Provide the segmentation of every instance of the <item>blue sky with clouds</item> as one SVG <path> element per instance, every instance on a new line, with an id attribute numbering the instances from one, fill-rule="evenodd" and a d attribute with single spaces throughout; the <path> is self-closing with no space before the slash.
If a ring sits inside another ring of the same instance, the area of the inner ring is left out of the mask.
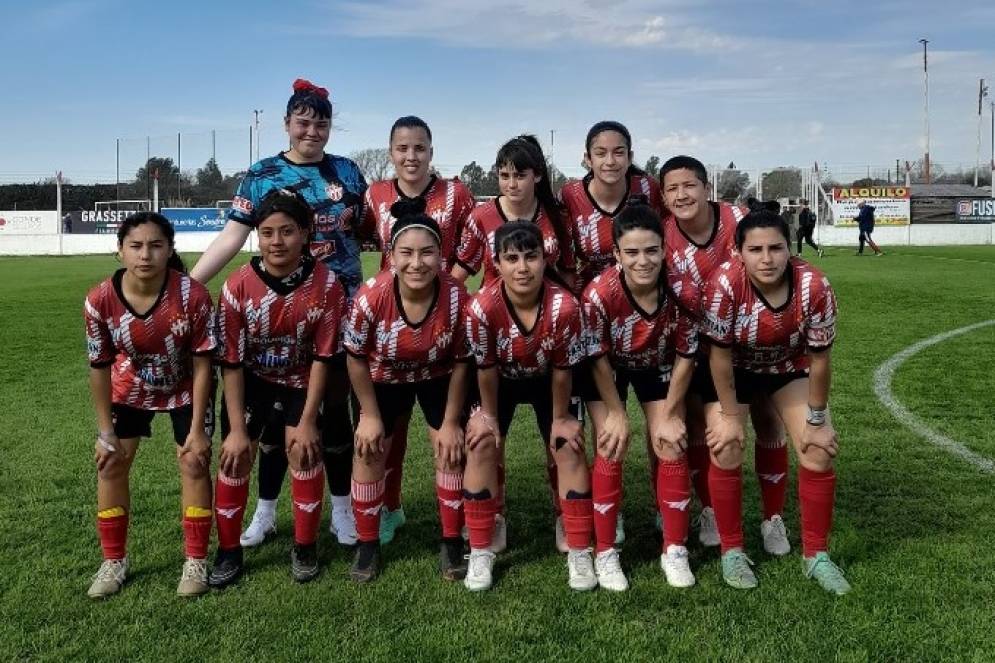
<path id="1" fill-rule="evenodd" d="M 215 128 L 218 161 L 225 172 L 246 167 L 252 109 L 263 109 L 261 153 L 273 154 L 284 146 L 281 118 L 293 78 L 304 76 L 332 89 L 338 124 L 328 150 L 339 153 L 384 145 L 391 122 L 399 115 L 419 114 L 434 127 L 437 167 L 451 175 L 471 160 L 489 164 L 502 141 L 524 130 L 538 135 L 547 147 L 555 129 L 554 158 L 567 174 L 578 175 L 585 130 L 598 119 L 620 119 L 632 130 L 637 160 L 690 152 L 705 161 L 754 168 L 822 161 L 841 169 L 886 165 L 921 155 L 923 129 L 921 36 L 929 37 L 931 145 L 934 162 L 971 165 L 975 157 L 978 78 L 995 79 L 995 3 L 968 0 L 951 5 L 935 2 L 755 2 L 667 0 L 565 0 L 481 2 L 462 0 L 382 0 L 378 2 L 199 2 L 139 3 L 120 0 L 67 0 L 0 4 L 0 21 L 6 27 L 0 81 L 0 182 L 34 180 L 61 169 L 74 181 L 115 181 L 115 138 L 122 138 L 122 174 L 129 177 L 144 161 L 148 135 L 153 153 L 176 154 L 176 132 L 182 132 L 182 167 L 197 168 L 210 156 L 210 129 Z M 983 155 L 988 153 L 988 117 L 986 101 Z"/>

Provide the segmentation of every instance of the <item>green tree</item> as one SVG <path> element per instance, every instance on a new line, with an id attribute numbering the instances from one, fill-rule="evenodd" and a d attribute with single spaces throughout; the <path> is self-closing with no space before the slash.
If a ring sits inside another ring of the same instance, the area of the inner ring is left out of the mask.
<path id="1" fill-rule="evenodd" d="M 647 174 L 655 178 L 659 177 L 660 159 L 657 155 L 652 155 L 646 162 L 644 169 Z"/>
<path id="2" fill-rule="evenodd" d="M 779 168 L 763 174 L 762 185 L 762 191 L 764 200 L 776 200 L 782 198 L 793 198 L 800 197 L 802 188 L 801 181 L 801 172 L 793 168 Z"/>

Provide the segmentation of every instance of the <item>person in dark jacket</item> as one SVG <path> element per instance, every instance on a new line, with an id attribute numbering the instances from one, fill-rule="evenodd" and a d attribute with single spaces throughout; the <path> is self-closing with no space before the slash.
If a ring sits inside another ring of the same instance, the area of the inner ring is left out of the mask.
<path id="1" fill-rule="evenodd" d="M 871 234 L 874 228 L 874 213 L 875 207 L 867 204 L 864 200 L 858 203 L 859 212 L 856 219 L 859 230 L 859 247 L 856 255 L 863 255 L 865 241 L 875 253 L 876 257 L 885 255 L 871 238 Z"/>
<path id="2" fill-rule="evenodd" d="M 809 202 L 805 199 L 800 200 L 801 206 L 798 216 L 798 227 L 796 232 L 797 246 L 797 255 L 802 255 L 802 249 L 803 241 L 816 250 L 819 257 L 822 257 L 823 251 L 814 241 L 813 236 L 816 224 L 816 215 L 809 207 Z"/>

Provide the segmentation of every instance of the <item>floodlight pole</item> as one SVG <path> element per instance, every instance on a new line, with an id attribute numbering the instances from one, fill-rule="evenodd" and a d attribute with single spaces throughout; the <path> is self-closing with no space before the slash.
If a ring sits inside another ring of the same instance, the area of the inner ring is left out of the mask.
<path id="1" fill-rule="evenodd" d="M 995 198 L 995 102 L 991 102 L 990 105 L 991 129 L 991 142 L 990 165 L 991 169 L 990 190 L 990 194 L 992 198 Z"/>
<path id="2" fill-rule="evenodd" d="M 259 109 L 253 109 L 254 116 L 255 138 L 255 161 L 259 161 L 259 153 L 260 139 L 259 135 L 260 127 L 260 122 L 259 117 L 264 111 Z"/>
<path id="3" fill-rule="evenodd" d="M 982 137 L 982 115 L 983 99 L 988 96 L 988 90 L 985 84 L 984 78 L 981 78 L 979 84 L 978 109 L 977 143 L 976 152 L 976 162 L 974 176 L 974 187 L 977 188 L 979 184 L 980 158 L 980 153 Z"/>
<path id="4" fill-rule="evenodd" d="M 930 156 L 929 104 L 928 83 L 928 56 L 927 51 L 928 40 L 924 38 L 919 40 L 923 45 L 924 81 L 924 126 L 925 148 L 923 167 L 925 181 L 926 185 L 931 183 Z"/>

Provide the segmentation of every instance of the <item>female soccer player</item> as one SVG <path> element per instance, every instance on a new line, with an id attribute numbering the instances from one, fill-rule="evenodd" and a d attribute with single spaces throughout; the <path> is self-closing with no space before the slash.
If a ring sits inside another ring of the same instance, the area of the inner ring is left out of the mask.
<path id="1" fill-rule="evenodd" d="M 830 385 L 830 349 L 835 338 L 836 300 L 829 282 L 819 271 L 801 259 L 790 258 L 789 227 L 781 217 L 766 210 L 749 213 L 736 230 L 736 245 L 740 255 L 719 268 L 710 278 L 702 297 L 703 331 L 712 346 L 709 361 L 717 396 L 706 408 L 708 446 L 711 452 L 713 485 L 720 484 L 722 489 L 711 491 L 721 543 L 723 576 L 727 583 L 738 588 L 752 588 L 758 584 L 743 549 L 741 518 L 741 474 L 744 408 L 758 392 L 768 395 L 788 430 L 797 455 L 804 574 L 834 594 L 845 594 L 851 587 L 827 553 L 833 511 L 836 477 L 832 462 L 838 451 L 837 437 L 828 412 Z"/>
<path id="2" fill-rule="evenodd" d="M 601 121 L 591 126 L 585 141 L 584 163 L 590 171 L 582 180 L 571 180 L 564 185 L 560 192 L 560 197 L 568 215 L 568 226 L 575 258 L 579 268 L 579 288 L 583 289 L 596 275 L 615 262 L 615 246 L 613 238 L 613 218 L 623 210 L 628 199 L 633 196 L 642 196 L 654 210 L 662 216 L 663 210 L 660 188 L 656 181 L 632 163 L 633 156 L 631 135 L 624 125 L 615 121 Z"/>
<path id="3" fill-rule="evenodd" d="M 739 207 L 708 200 L 708 182 L 706 169 L 698 160 L 688 156 L 676 156 L 663 163 L 660 173 L 664 199 L 670 214 L 664 222 L 667 281 L 683 306 L 697 315 L 701 291 L 712 272 L 735 255 L 735 234 L 737 225 L 746 212 Z M 781 515 L 785 501 L 788 454 L 784 431 L 769 398 L 758 393 L 750 407 L 751 419 L 756 434 L 755 463 L 763 508 L 762 534 L 764 549 L 774 555 L 788 554 L 790 547 Z M 711 501 L 709 453 L 705 442 L 703 402 L 714 395 L 707 355 L 702 351 L 698 356 L 687 401 L 687 423 L 689 436 L 688 459 L 694 488 L 703 508 L 699 520 L 699 540 L 705 546 L 716 546 L 720 543 Z"/>
<path id="4" fill-rule="evenodd" d="M 397 201 L 390 209 L 395 221 L 390 239 L 392 269 L 386 269 L 362 286 L 355 297 L 344 334 L 350 378 L 360 404 L 353 465 L 352 500 L 360 543 L 350 573 L 353 580 L 364 583 L 378 576 L 380 566 L 379 537 L 387 460 L 392 442 L 389 434 L 399 419 L 409 419 L 417 397 L 427 422 L 435 460 L 437 494 L 442 532 L 440 571 L 447 580 L 463 579 L 466 567 L 463 557 L 462 477 L 463 433 L 461 416 L 467 385 L 468 353 L 462 316 L 467 297 L 464 287 L 441 268 L 442 230 L 425 212 L 424 199 Z"/>
<path id="5" fill-rule="evenodd" d="M 229 585 L 241 575 L 243 567 L 240 533 L 248 491 L 248 484 L 257 444 L 265 430 L 275 428 L 284 432 L 285 448 L 291 469 L 295 543 L 291 555 L 292 578 L 301 583 L 318 576 L 316 543 L 323 495 L 323 473 L 318 416 L 331 364 L 340 350 L 339 332 L 345 310 L 345 292 L 336 274 L 307 252 L 307 241 L 314 213 L 300 194 L 280 188 L 264 196 L 256 214 L 260 255 L 232 274 L 223 284 L 218 309 L 219 356 L 224 380 L 223 437 L 216 488 L 215 510 L 218 529 L 218 554 L 208 582 L 218 588 Z"/>
<path id="6" fill-rule="evenodd" d="M 662 274 L 663 243 L 660 217 L 651 206 L 638 202 L 626 206 L 614 218 L 615 266 L 606 268 L 586 287 L 582 299 L 594 380 L 584 394 L 597 440 L 592 479 L 596 549 L 595 567 L 600 587 L 622 592 L 629 587 L 616 550 L 616 521 L 622 499 L 622 463 L 628 449 L 628 425 L 625 404 L 629 385 L 633 387 L 646 418 L 646 437 L 658 461 L 655 468 L 656 496 L 659 511 L 663 516 L 663 552 L 660 562 L 670 586 L 687 587 L 695 583 L 685 546 L 689 522 L 690 481 L 685 449 L 684 398 L 692 375 L 697 344 L 697 328 L 670 293 Z"/>
<path id="7" fill-rule="evenodd" d="M 465 586 L 473 592 L 490 588 L 495 554 L 490 550 L 500 498 L 499 474 L 500 452 L 518 404 L 532 405 L 541 437 L 555 460 L 558 478 L 558 495 L 568 547 L 569 586 L 576 590 L 590 590 L 597 586 L 590 546 L 593 525 L 590 477 L 585 455 L 583 427 L 568 411 L 573 367 L 582 361 L 586 355 L 579 305 L 567 289 L 544 277 L 543 238 L 539 228 L 532 222 L 514 222 L 501 225 L 494 234 L 495 266 L 501 277 L 485 285 L 470 301 L 466 318 L 467 334 L 477 365 L 480 408 L 470 419 L 467 432 L 467 463 L 464 478 L 464 504 L 471 548 Z"/>
<path id="8" fill-rule="evenodd" d="M 456 249 L 466 219 L 476 203 L 468 188 L 457 179 L 446 180 L 431 173 L 431 161 L 433 154 L 431 129 L 421 118 L 410 116 L 397 118 L 391 128 L 389 140 L 390 155 L 396 174 L 394 178 L 373 183 L 366 192 L 364 210 L 364 229 L 375 229 L 382 251 L 381 270 L 391 267 L 391 234 L 396 219 L 391 212 L 392 205 L 399 200 L 424 199 L 426 206 L 425 213 L 438 223 L 441 235 L 440 269 L 448 273 L 455 263 Z M 391 442 L 385 478 L 384 507 L 380 527 L 380 543 L 386 544 L 393 540 L 397 528 L 404 524 L 406 519 L 401 503 L 401 488 L 407 440 L 408 418 L 402 415 L 390 435 Z"/>
<path id="9" fill-rule="evenodd" d="M 541 232 L 542 242 L 540 247 L 546 264 L 554 274 L 572 288 L 575 265 L 562 208 L 552 192 L 547 164 L 538 141 L 532 135 L 522 135 L 510 140 L 499 149 L 496 160 L 500 195 L 492 201 L 474 208 L 467 219 L 457 252 L 456 263 L 452 270 L 453 276 L 461 282 L 482 269 L 484 283 L 496 280 L 499 276 L 494 253 L 494 236 L 498 228 L 510 221 L 526 221 L 535 224 Z"/>
<path id="10" fill-rule="evenodd" d="M 293 85 L 293 93 L 287 103 L 284 126 L 289 138 L 290 149 L 275 156 L 263 159 L 252 166 L 241 183 L 234 199 L 228 223 L 190 272 L 194 278 L 204 284 L 240 251 L 251 230 L 259 224 L 257 211 L 264 197 L 277 188 L 299 192 L 315 212 L 310 249 L 312 255 L 336 273 L 348 296 L 353 294 L 362 282 L 359 245 L 353 234 L 353 225 L 359 222 L 366 183 L 358 167 L 349 159 L 324 152 L 331 130 L 332 105 L 327 90 L 299 78 Z M 343 545 L 355 544 L 355 530 L 349 498 L 353 435 L 348 406 L 348 377 L 344 364 L 330 366 L 323 410 L 322 450 L 332 497 L 331 528 Z M 268 445 L 264 439 L 260 463 L 260 498 L 252 521 L 243 538 L 243 545 L 256 545 L 275 529 L 276 506 L 287 464 L 283 445 L 278 440 Z"/>
<path id="11" fill-rule="evenodd" d="M 90 370 L 90 388 L 98 424 L 95 457 L 97 469 L 97 523 L 104 559 L 87 593 L 91 598 L 103 598 L 120 591 L 129 567 L 126 546 L 130 504 L 129 473 L 141 437 L 151 437 L 151 422 L 156 412 L 168 412 L 171 417 L 180 473 L 186 560 L 177 593 L 187 597 L 207 592 L 207 550 L 211 528 L 210 437 L 213 431 L 211 355 L 215 348 L 212 301 L 205 287 L 188 276 L 174 249 L 174 229 L 165 217 L 144 211 L 128 217 L 118 229 L 118 256 L 124 267 L 90 291 L 85 301 L 84 312 Z"/>

